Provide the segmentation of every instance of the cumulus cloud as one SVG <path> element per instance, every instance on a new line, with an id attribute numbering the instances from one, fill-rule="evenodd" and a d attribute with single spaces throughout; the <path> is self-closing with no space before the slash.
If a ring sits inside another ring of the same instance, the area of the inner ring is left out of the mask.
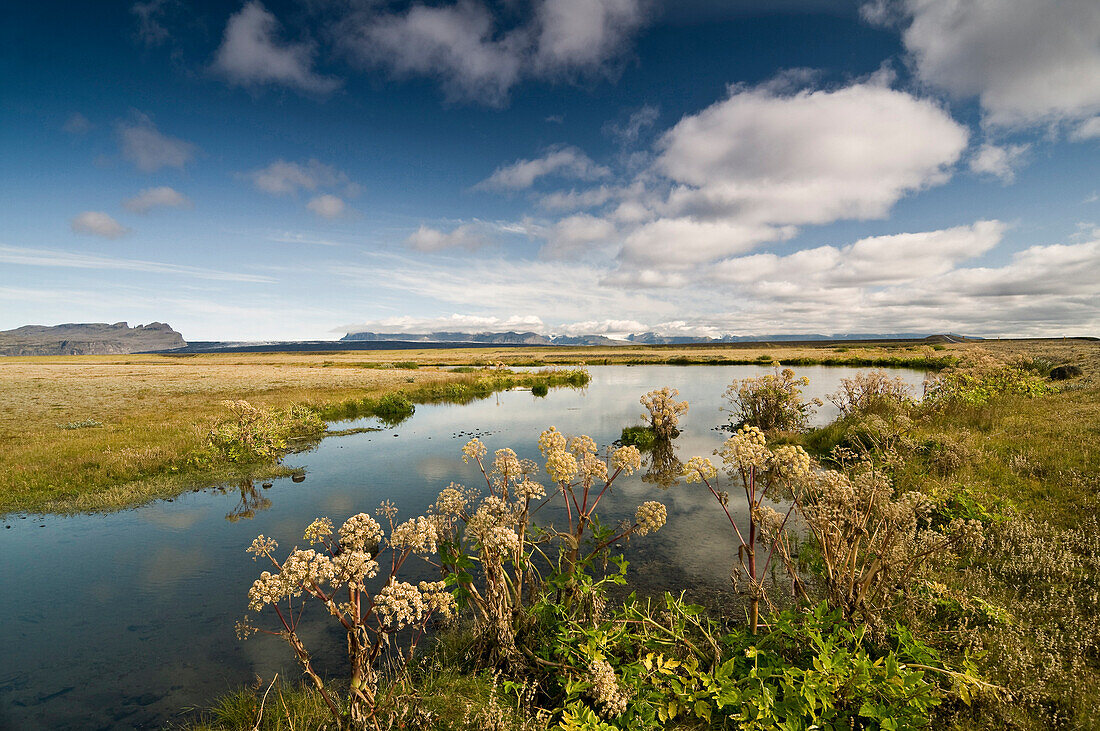
<path id="1" fill-rule="evenodd" d="M 70 225 L 73 232 L 81 234 L 93 235 L 111 239 L 116 239 L 130 233 L 130 229 L 124 226 L 106 213 L 95 211 L 85 211 L 73 218 Z"/>
<path id="2" fill-rule="evenodd" d="M 571 146 L 560 146 L 549 150 L 541 157 L 534 159 L 522 159 L 508 165 L 498 167 L 490 177 L 480 182 L 476 187 L 481 189 L 518 190 L 532 187 L 538 179 L 550 176 L 585 180 L 598 178 L 610 175 L 610 170 L 593 162 L 583 151 Z"/>
<path id="3" fill-rule="evenodd" d="M 389 68 L 398 75 L 438 77 L 448 98 L 496 106 L 504 105 L 512 88 L 523 78 L 553 78 L 608 70 L 646 18 L 641 0 L 539 0 L 532 15 L 507 28 L 478 0 L 460 0 L 456 3 L 432 6 L 417 3 L 402 13 L 378 13 L 371 8 L 353 14 L 340 25 L 340 41 L 353 58 L 364 64 Z"/>
<path id="4" fill-rule="evenodd" d="M 119 122 L 116 126 L 116 133 L 122 156 L 143 172 L 153 172 L 164 167 L 182 168 L 194 158 L 197 148 L 191 143 L 161 133 L 149 117 L 140 113 L 134 113 L 130 120 Z"/>
<path id="5" fill-rule="evenodd" d="M 329 194 L 324 194 L 313 198 L 307 203 L 307 208 L 315 214 L 323 218 L 329 219 L 333 219 L 341 217 L 347 213 L 347 207 L 345 201 L 337 196 Z"/>
<path id="6" fill-rule="evenodd" d="M 242 86 L 256 86 L 268 84 L 282 85 L 303 91 L 321 94 L 330 93 L 340 86 L 340 81 L 320 75 L 313 71 L 314 46 L 309 43 L 287 43 L 279 39 L 280 26 L 277 18 L 257 0 L 252 0 L 244 5 L 240 11 L 230 17 L 225 30 L 222 43 L 217 52 L 213 64 L 213 69 L 225 77 L 230 83 Z"/>
<path id="7" fill-rule="evenodd" d="M 123 207 L 132 212 L 144 214 L 157 207 L 182 208 L 190 208 L 194 205 L 189 198 L 170 187 L 162 186 L 143 190 L 137 195 L 123 202 Z"/>
<path id="8" fill-rule="evenodd" d="M 593 249 L 615 244 L 617 232 L 615 225 L 608 220 L 587 214 L 577 214 L 557 221 L 546 233 L 546 243 L 539 252 L 546 257 L 570 257 L 584 254 Z"/>
<path id="9" fill-rule="evenodd" d="M 947 181 L 950 169 L 967 145 L 968 131 L 936 103 L 872 83 L 861 83 L 835 90 L 806 90 L 786 95 L 766 87 L 732 88 L 728 98 L 680 121 L 662 137 L 657 167 L 676 184 L 668 204 L 673 212 L 698 216 L 736 215 L 740 220 L 776 224 L 814 224 L 849 218 L 883 218 L 902 195 Z"/>
<path id="10" fill-rule="evenodd" d="M 718 281 L 748 285 L 763 282 L 787 281 L 824 287 L 877 286 L 905 282 L 948 273 L 960 262 L 983 255 L 1000 243 L 1007 226 L 1003 222 L 993 220 L 941 230 L 868 237 L 842 247 L 826 246 L 806 249 L 784 256 L 761 254 L 724 260 L 715 265 L 708 275 Z"/>
<path id="11" fill-rule="evenodd" d="M 973 173 L 995 176 L 1007 184 L 1014 181 L 1016 168 L 1020 165 L 1025 154 L 1030 148 L 1030 144 L 1000 146 L 990 143 L 986 143 L 981 146 L 970 160 L 968 165 Z"/>
<path id="12" fill-rule="evenodd" d="M 543 0 L 538 9 L 535 22 L 537 29 L 533 62 L 536 70 L 544 73 L 580 71 L 598 68 L 615 58 L 633 35 L 646 22 L 643 8 L 639 0 Z"/>
<path id="13" fill-rule="evenodd" d="M 1018 126 L 1091 116 L 1100 111 L 1100 4 L 1092 0 L 876 0 L 864 7 L 864 17 L 875 21 L 908 23 L 901 36 L 921 79 L 960 98 L 978 97 L 988 124 Z"/>
<path id="14" fill-rule="evenodd" d="M 460 225 L 446 232 L 426 225 L 422 225 L 404 241 L 405 245 L 411 249 L 424 252 L 436 252 L 451 249 L 460 249 L 471 251 L 484 247 L 492 243 L 486 234 L 484 226 L 474 223 Z"/>
<path id="15" fill-rule="evenodd" d="M 311 159 L 304 163 L 290 162 L 280 159 L 263 168 L 253 171 L 245 175 L 258 190 L 275 196 L 294 194 L 300 191 L 316 191 L 320 189 L 342 187 L 352 196 L 357 192 L 357 187 L 345 173 L 331 166 L 326 165 L 315 159 Z"/>

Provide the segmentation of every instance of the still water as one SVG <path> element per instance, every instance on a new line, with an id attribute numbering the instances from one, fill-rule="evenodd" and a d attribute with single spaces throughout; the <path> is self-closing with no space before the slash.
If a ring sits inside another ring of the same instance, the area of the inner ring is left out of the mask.
<path id="1" fill-rule="evenodd" d="M 338 527 L 345 518 L 391 499 L 400 509 L 399 520 L 420 515 L 451 480 L 475 487 L 482 479 L 475 467 L 462 464 L 459 451 L 472 434 L 480 437 L 490 451 L 510 446 L 522 457 L 537 458 L 538 433 L 551 425 L 568 434 L 589 434 L 603 447 L 617 439 L 623 427 L 640 423 L 640 396 L 656 387 L 673 386 L 690 405 L 676 443 L 677 457 L 710 456 L 728 434 L 719 428 L 730 420 L 722 396 L 729 381 L 766 372 L 758 367 L 599 366 L 591 368 L 592 381 L 585 390 L 555 389 L 542 399 L 526 391 L 505 392 L 469 405 L 418 406 L 414 417 L 396 427 L 324 440 L 316 449 L 285 460 L 308 471 L 306 481 L 276 480 L 268 490 L 257 485 L 205 490 L 115 514 L 66 517 L 7 516 L 0 531 L 0 729 L 88 729 L 159 728 L 189 708 L 208 704 L 215 696 L 258 678 L 299 677 L 286 645 L 276 638 L 261 635 L 239 643 L 232 627 L 247 606 L 246 591 L 261 569 L 244 550 L 259 532 L 280 541 L 280 555 L 302 542 L 302 530 L 314 517 L 329 516 Z M 626 545 L 631 581 L 650 589 L 723 590 L 735 555 L 733 538 L 712 496 L 698 485 L 658 486 L 664 476 L 644 469 L 617 482 L 615 492 L 601 502 L 601 517 L 606 524 L 629 517 L 640 502 L 655 498 L 668 506 L 668 524 L 660 531 Z M 341 640 L 322 620 L 302 632 L 320 665 L 336 668 Z M 811 380 L 804 396 L 823 398 L 858 369 L 804 366 L 797 371 Z M 923 372 L 896 370 L 919 394 Z M 827 400 L 813 420 L 822 425 L 836 416 Z M 367 419 L 338 426 L 377 426 Z M 426 570 L 410 579 L 433 578 Z"/>

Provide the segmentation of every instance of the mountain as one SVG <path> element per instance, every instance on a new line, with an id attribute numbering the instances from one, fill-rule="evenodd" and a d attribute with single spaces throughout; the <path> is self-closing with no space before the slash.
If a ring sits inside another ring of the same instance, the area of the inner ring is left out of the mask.
<path id="1" fill-rule="evenodd" d="M 368 341 L 375 342 L 390 341 L 435 343 L 517 345 L 545 346 L 552 345 L 604 345 L 625 344 L 620 340 L 614 340 L 598 335 L 548 337 L 534 332 L 469 333 L 441 331 L 421 334 L 391 334 L 368 332 L 347 333 L 340 341 Z"/>
<path id="2" fill-rule="evenodd" d="M 158 350 L 169 350 L 186 346 L 184 338 L 167 324 L 155 322 L 130 328 L 126 322 L 110 324 L 102 323 L 66 324 L 54 326 L 29 325 L 6 331 L 0 331 L 0 356 L 128 354 Z"/>

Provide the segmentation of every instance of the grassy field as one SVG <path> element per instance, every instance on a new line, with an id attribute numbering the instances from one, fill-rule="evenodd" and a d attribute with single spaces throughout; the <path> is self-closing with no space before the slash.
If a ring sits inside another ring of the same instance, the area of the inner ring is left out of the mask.
<path id="1" fill-rule="evenodd" d="M 486 372 L 464 373 L 407 363 L 398 368 L 378 360 L 362 368 L 358 363 L 304 355 L 252 354 L 240 356 L 85 356 L 0 359 L 0 514 L 16 511 L 63 512 L 116 509 L 175 494 L 198 485 L 232 479 L 244 472 L 260 477 L 286 473 L 277 465 L 253 465 L 243 468 L 223 464 L 205 468 L 190 463 L 190 457 L 202 448 L 213 424 L 229 415 L 222 401 L 244 399 L 258 406 L 276 409 L 305 404 L 324 412 L 363 399 L 401 391 L 414 401 L 446 399 L 448 386 L 460 394 L 486 378 Z M 520 373 L 501 386 L 531 383 L 538 378 Z"/>
<path id="2" fill-rule="evenodd" d="M 779 361 L 788 364 L 821 363 L 937 367 L 964 355 L 969 345 L 898 341 L 893 343 L 742 344 L 694 346 L 567 347 L 446 349 L 309 353 L 36 357 L 0 359 L 0 514 L 16 511 L 63 512 L 116 509 L 175 494 L 192 487 L 237 477 L 241 470 L 229 465 L 202 468 L 188 462 L 217 420 L 228 415 L 222 401 L 241 398 L 266 408 L 285 408 L 302 403 L 328 412 L 347 401 L 401 391 L 430 401 L 443 385 L 474 383 L 481 375 L 451 371 L 452 366 L 609 364 L 614 363 L 728 364 Z M 1082 345 L 1076 341 L 996 342 L 988 347 L 1035 353 L 1061 362 L 1077 357 Z M 281 466 L 253 466 L 247 471 L 258 477 L 281 473 Z M 518 375 L 516 384 L 530 378 Z"/>

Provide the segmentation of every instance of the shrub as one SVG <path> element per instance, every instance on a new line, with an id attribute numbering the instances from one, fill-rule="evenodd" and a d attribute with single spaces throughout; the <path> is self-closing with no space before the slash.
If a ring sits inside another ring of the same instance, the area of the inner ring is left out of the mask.
<path id="1" fill-rule="evenodd" d="M 652 429 L 646 426 L 629 426 L 623 428 L 620 438 L 620 443 L 625 446 L 635 446 L 641 451 L 645 452 L 652 449 L 656 440 L 656 437 Z"/>
<path id="2" fill-rule="evenodd" d="M 255 406 L 244 400 L 222 402 L 232 412 L 234 418 L 218 422 L 208 435 L 207 441 L 210 448 L 230 462 L 241 463 L 270 462 L 282 455 L 288 447 L 288 439 L 313 436 L 325 431 L 326 425 L 317 413 L 307 407 L 298 405 L 282 411 L 275 411 Z"/>
<path id="3" fill-rule="evenodd" d="M 666 387 L 650 392 L 641 397 L 640 401 L 647 409 L 647 413 L 641 415 L 642 419 L 652 431 L 657 440 L 670 440 L 678 434 L 677 428 L 680 416 L 688 411 L 688 405 L 686 401 L 676 402 L 675 399 L 679 394 L 678 390 Z"/>
<path id="4" fill-rule="evenodd" d="M 533 396 L 538 397 L 544 397 L 548 395 L 549 387 L 547 383 L 543 382 L 539 382 L 532 385 L 531 390 Z"/>
<path id="5" fill-rule="evenodd" d="M 387 424 L 393 426 L 399 424 L 412 416 L 415 410 L 415 406 L 404 393 L 397 392 L 382 395 L 372 410 L 374 415 Z"/>
<path id="6" fill-rule="evenodd" d="M 841 389 L 827 397 L 838 409 L 842 418 L 855 414 L 866 414 L 873 413 L 881 415 L 893 414 L 912 402 L 911 389 L 899 376 L 891 379 L 885 371 L 859 372 L 851 378 L 841 378 Z"/>
<path id="7" fill-rule="evenodd" d="M 765 430 L 797 431 L 805 428 L 809 417 L 813 412 L 813 407 L 822 404 L 817 398 L 805 403 L 801 399 L 801 388 L 809 384 L 808 378 L 795 378 L 794 371 L 788 368 L 781 371 L 776 367 L 775 373 L 733 381 L 727 389 L 724 397 L 731 404 L 735 419 L 734 426 L 750 425 Z"/>
<path id="8" fill-rule="evenodd" d="M 1008 395 L 1019 395 L 1029 397 L 1041 396 L 1049 392 L 1051 387 L 1042 375 L 1021 365 L 1013 365 L 997 359 L 983 351 L 975 351 L 964 363 L 950 368 L 926 382 L 925 401 L 934 407 L 957 405 L 978 406 L 998 397 Z"/>

